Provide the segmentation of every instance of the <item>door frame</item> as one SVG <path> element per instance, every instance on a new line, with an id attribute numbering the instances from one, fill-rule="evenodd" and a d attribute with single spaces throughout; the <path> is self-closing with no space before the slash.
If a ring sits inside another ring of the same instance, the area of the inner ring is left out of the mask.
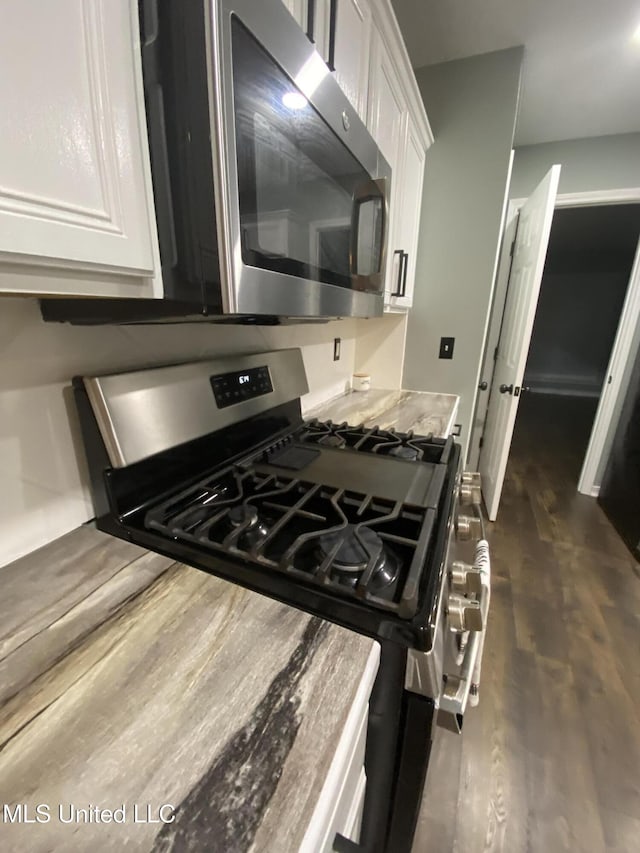
<path id="1" fill-rule="evenodd" d="M 640 236 L 615 338 L 607 368 L 606 378 L 603 384 L 587 450 L 583 463 L 578 484 L 578 492 L 596 497 L 599 493 L 600 484 L 596 482 L 606 454 L 609 450 L 617 422 L 616 412 L 619 416 L 620 407 L 623 401 L 629 379 L 627 367 L 633 354 L 633 344 L 640 332 Z"/>
<path id="2" fill-rule="evenodd" d="M 596 497 L 600 491 L 596 479 L 604 457 L 615 429 L 612 419 L 622 403 L 628 378 L 627 366 L 631 355 L 633 343 L 640 337 L 640 238 L 609 361 L 604 385 L 600 393 L 599 402 L 577 487 L 580 493 Z M 633 187 L 575 193 L 559 193 L 556 199 L 556 208 L 571 208 L 640 203 L 640 187 Z M 527 198 L 510 199 L 511 204 L 519 210 Z"/>

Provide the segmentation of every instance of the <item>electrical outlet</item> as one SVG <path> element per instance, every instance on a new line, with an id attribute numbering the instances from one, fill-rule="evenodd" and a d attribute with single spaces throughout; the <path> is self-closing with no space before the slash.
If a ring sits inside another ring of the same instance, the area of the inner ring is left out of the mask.
<path id="1" fill-rule="evenodd" d="M 341 352 L 341 338 L 337 337 L 339 338 L 334 338 L 333 360 L 336 361 L 340 360 Z"/>
<path id="2" fill-rule="evenodd" d="M 452 337 L 441 337 L 439 353 L 439 359 L 453 359 L 453 354 L 455 339 Z"/>

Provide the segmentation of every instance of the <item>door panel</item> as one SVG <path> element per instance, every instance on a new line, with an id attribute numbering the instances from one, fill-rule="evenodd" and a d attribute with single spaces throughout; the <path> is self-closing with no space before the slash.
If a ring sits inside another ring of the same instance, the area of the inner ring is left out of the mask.
<path id="1" fill-rule="evenodd" d="M 408 308 L 412 306 L 416 269 L 416 259 L 418 243 L 426 153 L 425 147 L 419 136 L 413 121 L 409 115 L 407 126 L 402 163 L 395 176 L 399 185 L 400 199 L 395 232 L 397 236 L 394 248 L 405 252 L 405 266 L 401 271 L 402 280 L 400 290 L 403 295 L 391 296 L 390 302 L 393 307 Z M 399 288 L 393 288 L 392 293 L 397 292 Z"/>
<path id="2" fill-rule="evenodd" d="M 138 35 L 129 0 L 60 0 L 52 4 L 27 0 L 3 5 L 0 47 L 0 252 L 11 261 L 65 268 L 104 268 L 144 277 L 152 274 L 154 265 L 145 176 L 145 158 L 140 140 L 146 140 L 145 116 L 136 91 Z"/>
<path id="3" fill-rule="evenodd" d="M 306 29 L 307 23 L 307 4 L 306 0 L 282 0 L 285 6 L 302 29 Z"/>
<path id="4" fill-rule="evenodd" d="M 387 259 L 385 281 L 385 304 L 390 301 L 390 293 L 395 287 L 400 271 L 401 258 L 397 251 L 400 247 L 398 243 L 398 210 L 401 204 L 400 177 L 402 143 L 406 133 L 405 129 L 408 116 L 401 86 L 391 58 L 381 35 L 374 26 L 373 52 L 372 68 L 369 89 L 370 96 L 369 101 L 368 127 L 380 150 L 392 169 L 391 190 L 389 197 L 389 220 L 387 246 Z"/>
<path id="5" fill-rule="evenodd" d="M 561 166 L 555 164 L 521 209 L 513 252 L 513 258 L 506 299 L 479 466 L 483 485 L 483 495 L 490 520 L 496 519 L 519 400 L 519 395 L 529 347 L 551 227 Z M 500 393 L 500 386 L 513 389 Z"/>
<path id="6" fill-rule="evenodd" d="M 337 5 L 335 31 L 335 75 L 338 83 L 362 119 L 366 122 L 369 63 L 369 51 L 371 14 L 368 5 L 362 0 L 342 0 Z"/>

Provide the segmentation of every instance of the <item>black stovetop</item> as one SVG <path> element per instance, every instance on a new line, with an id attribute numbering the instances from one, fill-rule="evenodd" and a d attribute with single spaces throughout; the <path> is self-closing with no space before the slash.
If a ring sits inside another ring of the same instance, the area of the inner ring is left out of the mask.
<path id="1" fill-rule="evenodd" d="M 230 448 L 222 434 L 206 448 L 192 448 L 182 449 L 183 467 L 173 458 L 164 460 L 173 473 L 161 493 L 147 489 L 128 511 L 99 517 L 98 526 L 142 545 L 377 638 L 395 640 L 412 647 L 429 648 L 448 534 L 459 449 L 451 440 L 317 421 L 294 425 L 247 449 L 230 458 L 227 464 L 206 464 L 221 457 L 221 447 Z M 137 480 L 155 482 L 164 463 L 162 458 L 141 465 Z M 122 478 L 126 472 L 111 471 L 113 493 L 123 493 Z"/>

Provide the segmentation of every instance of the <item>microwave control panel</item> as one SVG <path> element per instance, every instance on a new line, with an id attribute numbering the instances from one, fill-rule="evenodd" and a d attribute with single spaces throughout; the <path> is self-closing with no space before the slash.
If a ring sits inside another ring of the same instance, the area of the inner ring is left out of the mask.
<path id="1" fill-rule="evenodd" d="M 212 376 L 210 380 L 217 406 L 223 408 L 272 392 L 273 388 L 268 366 L 261 366 L 242 371 L 238 371 Z"/>

